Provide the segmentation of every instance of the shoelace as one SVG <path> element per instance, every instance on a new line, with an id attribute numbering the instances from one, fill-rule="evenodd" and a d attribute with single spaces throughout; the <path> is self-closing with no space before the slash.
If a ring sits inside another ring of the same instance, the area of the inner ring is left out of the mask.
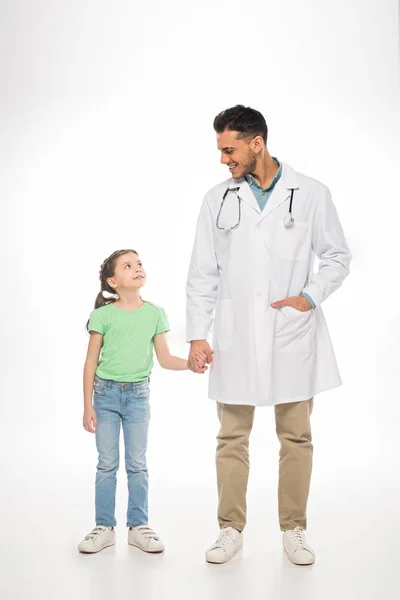
<path id="1" fill-rule="evenodd" d="M 229 531 L 225 527 L 221 532 L 217 540 L 216 545 L 225 549 L 233 540 L 232 536 L 231 536 Z"/>
<path id="2" fill-rule="evenodd" d="M 95 527 L 90 533 L 85 536 L 85 540 L 92 539 L 94 539 L 99 535 L 104 532 L 106 528 L 104 527 L 102 527 L 98 526 L 100 527 Z"/>
<path id="3" fill-rule="evenodd" d="M 306 543 L 303 531 L 299 528 L 295 528 L 294 530 L 288 531 L 288 534 L 293 547 L 294 552 L 295 551 L 299 549 L 307 549 L 305 546 Z"/>
<path id="4" fill-rule="evenodd" d="M 159 539 L 157 535 L 150 527 L 146 526 L 141 526 L 137 527 L 137 529 L 146 539 L 152 539 L 157 540 Z"/>

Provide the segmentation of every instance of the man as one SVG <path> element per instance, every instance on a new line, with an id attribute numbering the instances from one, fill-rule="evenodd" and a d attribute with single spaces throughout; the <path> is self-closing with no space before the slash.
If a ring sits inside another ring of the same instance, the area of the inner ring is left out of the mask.
<path id="1" fill-rule="evenodd" d="M 248 445 L 256 406 L 274 405 L 277 433 L 280 443 L 278 499 L 280 528 L 283 532 L 283 547 L 294 564 L 313 564 L 315 555 L 305 538 L 307 504 L 311 474 L 313 446 L 311 440 L 310 418 L 315 394 L 339 386 L 341 382 L 321 303 L 340 286 L 349 272 L 351 257 L 329 190 L 321 183 L 294 171 L 291 167 L 270 156 L 266 146 L 268 130 L 264 117 L 258 111 L 239 105 L 219 113 L 214 122 L 221 162 L 229 168 L 232 177 L 211 189 L 205 196 L 198 221 L 187 284 L 187 338 L 190 343 L 189 366 L 196 373 L 210 363 L 209 397 L 216 401 L 220 425 L 216 458 L 219 503 L 218 520 L 221 530 L 216 542 L 206 553 L 207 562 L 226 563 L 242 546 L 246 515 L 246 496 L 249 467 Z M 207 341 L 214 314 L 213 351 Z M 315 255 L 320 259 L 318 272 L 314 272 Z"/>

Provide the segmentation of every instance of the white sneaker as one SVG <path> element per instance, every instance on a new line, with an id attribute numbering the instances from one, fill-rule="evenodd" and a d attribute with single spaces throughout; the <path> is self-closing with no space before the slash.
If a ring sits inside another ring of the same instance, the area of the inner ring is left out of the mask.
<path id="1" fill-rule="evenodd" d="M 149 526 L 145 525 L 141 525 L 134 528 L 129 528 L 128 533 L 128 543 L 133 546 L 135 546 L 146 552 L 157 553 L 165 551 L 165 545 L 158 536 Z"/>
<path id="2" fill-rule="evenodd" d="M 79 552 L 86 553 L 95 553 L 100 551 L 107 547 L 111 546 L 115 544 L 115 531 L 112 527 L 97 526 L 79 543 L 78 548 Z"/>
<path id="3" fill-rule="evenodd" d="M 243 535 L 232 527 L 222 528 L 218 538 L 214 545 L 209 548 L 206 552 L 206 558 L 207 562 L 221 564 L 229 561 L 233 557 L 235 553 L 242 549 L 243 545 Z"/>
<path id="4" fill-rule="evenodd" d="M 285 531 L 283 535 L 283 546 L 291 562 L 298 565 L 309 565 L 314 563 L 315 559 L 315 553 L 307 543 L 306 541 L 304 532 L 298 527 L 293 530 Z"/>

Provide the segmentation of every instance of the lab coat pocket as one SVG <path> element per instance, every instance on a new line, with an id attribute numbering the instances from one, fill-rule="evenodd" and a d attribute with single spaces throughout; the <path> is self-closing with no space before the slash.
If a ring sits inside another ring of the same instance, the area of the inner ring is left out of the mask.
<path id="1" fill-rule="evenodd" d="M 313 310 L 302 312 L 287 306 L 278 310 L 275 334 L 276 379 L 279 390 L 278 394 L 285 397 L 306 396 L 314 388 L 315 369 L 316 333 L 315 314 Z"/>
<path id="2" fill-rule="evenodd" d="M 276 334 L 281 344 L 289 350 L 296 351 L 298 346 L 303 347 L 305 343 L 309 342 L 315 333 L 314 310 L 304 311 L 300 311 L 290 306 L 285 306 L 278 310 L 277 329 Z"/>
<path id="3" fill-rule="evenodd" d="M 215 316 L 213 336 L 213 343 L 215 350 L 226 351 L 231 348 L 233 340 L 233 308 L 231 299 L 220 299 L 217 305 Z"/>
<path id="4" fill-rule="evenodd" d="M 278 225 L 277 242 L 277 251 L 279 256 L 284 259 L 293 261 L 306 259 L 311 246 L 308 233 L 309 229 L 307 222 L 299 222 L 295 220 L 293 226 L 289 228 L 286 228 L 283 220 L 280 220 Z"/>

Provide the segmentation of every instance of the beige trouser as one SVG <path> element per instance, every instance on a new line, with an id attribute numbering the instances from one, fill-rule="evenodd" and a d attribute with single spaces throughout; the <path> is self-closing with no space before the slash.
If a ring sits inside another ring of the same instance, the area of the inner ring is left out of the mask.
<path id="1" fill-rule="evenodd" d="M 311 477 L 313 448 L 311 441 L 310 417 L 313 406 L 313 398 L 306 401 L 275 405 L 276 430 L 280 444 L 278 503 L 280 527 L 282 531 L 298 527 L 306 530 L 306 510 Z M 240 531 L 244 529 L 246 522 L 246 496 L 249 472 L 249 438 L 253 424 L 255 407 L 243 405 L 216 404 L 221 427 L 217 438 L 218 442 L 216 458 L 219 503 L 218 510 L 218 520 L 221 528 L 230 526 Z"/>

